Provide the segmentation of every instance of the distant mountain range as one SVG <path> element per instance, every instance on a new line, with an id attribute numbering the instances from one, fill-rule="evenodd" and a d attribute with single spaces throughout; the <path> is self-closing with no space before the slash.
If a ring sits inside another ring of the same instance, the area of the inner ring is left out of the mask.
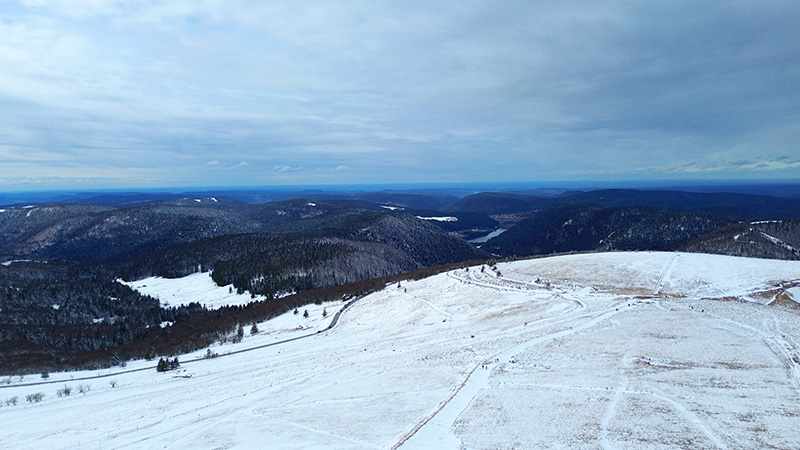
<path id="1" fill-rule="evenodd" d="M 223 236 L 257 233 L 338 237 L 359 240 L 370 240 L 371 236 L 360 236 L 354 226 L 372 227 L 374 233 L 385 237 L 393 233 L 381 231 L 376 224 L 401 223 L 408 227 L 385 239 L 405 248 L 417 248 L 417 239 L 448 241 L 448 246 L 459 247 L 467 258 L 478 254 L 470 246 L 428 222 L 416 219 L 411 215 L 374 206 L 369 209 L 333 202 L 314 202 L 304 199 L 256 205 L 216 198 L 167 200 L 126 207 L 83 205 L 49 205 L 26 208 L 7 209 L 0 214 L 0 253 L 12 254 L 22 258 L 61 258 L 90 263 L 112 263 L 133 259 L 177 245 Z M 426 256 L 422 265 L 452 262 L 444 252 L 441 258 Z"/>
<path id="2" fill-rule="evenodd" d="M 563 204 L 614 207 L 641 206 L 730 216 L 745 219 L 785 219 L 800 218 L 800 198 L 782 198 L 760 195 L 729 193 L 700 193 L 676 191 L 611 189 L 585 192 L 574 191 L 552 196 L 538 196 L 502 193 L 481 193 L 465 197 L 443 208 L 447 212 L 479 212 L 490 214 L 528 213 L 551 206 Z"/>

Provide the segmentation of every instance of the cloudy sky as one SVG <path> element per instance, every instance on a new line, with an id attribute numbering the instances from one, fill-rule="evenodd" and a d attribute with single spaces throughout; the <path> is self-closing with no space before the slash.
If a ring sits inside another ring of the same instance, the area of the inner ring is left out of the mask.
<path id="1" fill-rule="evenodd" d="M 0 190 L 74 188 L 460 182 L 483 181 L 742 179 L 800 178 L 800 3 L 793 1 L 544 2 L 530 1 L 299 1 L 171 0 L 163 2 L 98 0 L 0 1 Z"/>

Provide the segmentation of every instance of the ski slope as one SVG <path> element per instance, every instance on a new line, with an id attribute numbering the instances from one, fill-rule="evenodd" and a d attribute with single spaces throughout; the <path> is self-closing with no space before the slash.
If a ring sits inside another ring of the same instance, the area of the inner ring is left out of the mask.
<path id="1" fill-rule="evenodd" d="M 93 372 L 51 374 L 51 384 L 29 385 L 43 380 L 33 374 L 0 387 L 0 419 L 4 425 L 0 448 L 167 448 L 385 449 L 640 448 L 800 448 L 800 309 L 768 304 L 781 295 L 797 301 L 800 263 L 693 254 L 645 252 L 572 255 L 458 269 L 422 280 L 393 284 L 350 305 L 332 330 L 319 334 L 342 304 L 309 305 L 309 318 L 290 313 L 258 325 L 260 331 L 239 343 L 213 346 L 219 357 L 184 364 L 177 373 L 159 373 L 150 369 L 132 373 L 96 372 L 106 378 L 74 381 Z M 304 335 L 309 337 L 241 353 L 228 353 Z M 152 366 L 154 362 L 134 361 L 121 371 Z M 25 396 L 39 392 L 45 395 L 40 403 L 26 403 Z M 55 392 L 69 384 L 72 395 L 59 398 Z M 204 351 L 180 357 L 185 361 L 203 355 Z M 91 386 L 84 395 L 77 392 L 78 385 Z M 12 396 L 19 397 L 16 405 L 4 404 Z M 169 287 L 158 296 L 172 299 Z"/>

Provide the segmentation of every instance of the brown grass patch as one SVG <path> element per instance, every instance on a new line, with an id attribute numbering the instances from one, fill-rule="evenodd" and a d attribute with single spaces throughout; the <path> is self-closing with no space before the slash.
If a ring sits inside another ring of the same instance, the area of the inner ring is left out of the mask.
<path id="1" fill-rule="evenodd" d="M 767 304 L 770 306 L 782 306 L 794 309 L 800 309 L 800 304 L 793 300 L 789 294 L 785 292 L 782 292 L 775 296 L 775 297 L 772 301 Z"/>

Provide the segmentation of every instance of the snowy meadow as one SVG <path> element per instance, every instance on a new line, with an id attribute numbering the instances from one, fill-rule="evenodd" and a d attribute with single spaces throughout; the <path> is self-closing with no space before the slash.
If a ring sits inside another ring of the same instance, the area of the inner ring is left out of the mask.
<path id="1" fill-rule="evenodd" d="M 460 449 L 567 448 L 800 448 L 800 263 L 696 254 L 642 252 L 571 255 L 463 268 L 418 281 L 404 281 L 367 296 L 344 309 L 335 326 L 326 331 L 342 302 L 309 306 L 246 329 L 245 338 L 179 357 L 183 364 L 176 371 L 156 372 L 153 361 L 129 361 L 126 367 L 90 372 L 51 373 L 46 381 L 38 375 L 6 378 L 0 385 L 0 419 L 4 425 L 0 448 L 101 448 Z M 172 304 L 206 298 L 215 305 L 225 302 L 228 291 L 194 276 L 192 280 L 141 280 L 137 287 Z"/>

